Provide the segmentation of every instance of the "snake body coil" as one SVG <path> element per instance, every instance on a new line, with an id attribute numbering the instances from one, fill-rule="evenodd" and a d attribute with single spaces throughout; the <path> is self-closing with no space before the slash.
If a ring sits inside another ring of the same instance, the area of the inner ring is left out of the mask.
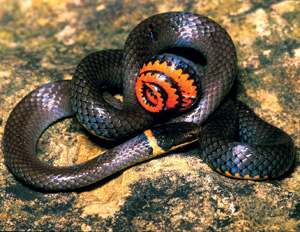
<path id="1" fill-rule="evenodd" d="M 220 104 L 231 88 L 236 74 L 237 62 L 235 48 L 229 35 L 219 24 L 204 16 L 179 12 L 155 15 L 141 22 L 128 36 L 123 50 L 109 50 L 92 53 L 83 59 L 78 65 L 71 81 L 58 81 L 42 86 L 26 96 L 13 110 L 6 124 L 2 145 L 6 164 L 18 178 L 36 187 L 51 190 L 63 190 L 77 188 L 91 184 L 127 167 L 192 142 L 198 140 L 200 155 L 205 162 L 215 170 L 227 176 L 245 179 L 261 179 L 274 178 L 281 175 L 290 168 L 295 156 L 291 138 L 284 132 L 262 121 L 246 106 L 238 101 L 227 100 Z M 107 139 L 116 139 L 124 137 L 133 137 L 126 142 L 85 163 L 67 167 L 54 167 L 40 161 L 36 155 L 36 145 L 41 134 L 49 125 L 61 118 L 74 115 L 77 117 L 84 127 L 97 136 Z M 106 88 L 123 88 L 123 103 L 115 101 L 110 95 L 104 97 L 103 93 Z M 181 57 L 177 55 L 167 54 L 177 49 L 183 49 L 196 55 L 196 62 Z M 166 121 L 167 125 L 153 126 L 154 122 L 159 121 L 159 115 L 178 115 Z M 201 61 L 205 57 L 204 68 Z"/>
<path id="2" fill-rule="evenodd" d="M 182 112 L 190 108 L 200 96 L 200 76 L 197 72 L 198 68 L 184 58 L 171 55 L 162 55 L 153 57 L 140 69 L 139 76 L 137 79 L 135 87 L 137 97 L 141 105 L 149 112 L 156 113 L 174 110 Z"/>

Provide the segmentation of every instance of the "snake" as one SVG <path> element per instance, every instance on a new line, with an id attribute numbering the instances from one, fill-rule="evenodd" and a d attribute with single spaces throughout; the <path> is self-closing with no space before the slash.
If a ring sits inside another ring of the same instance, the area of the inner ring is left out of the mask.
<path id="1" fill-rule="evenodd" d="M 35 188 L 53 191 L 71 190 L 87 186 L 124 169 L 191 143 L 196 144 L 200 158 L 215 171 L 228 177 L 251 180 L 265 180 L 279 177 L 289 170 L 295 157 L 293 142 L 290 136 L 282 130 L 271 125 L 261 119 L 244 103 L 227 96 L 237 76 L 237 59 L 236 50 L 231 38 L 224 28 L 207 16 L 182 12 L 167 12 L 150 17 L 142 21 L 130 32 L 122 49 L 96 51 L 83 58 L 77 66 L 71 80 L 64 80 L 48 83 L 33 91 L 23 98 L 12 111 L 6 123 L 2 142 L 5 164 L 17 178 Z M 39 159 L 36 151 L 39 138 L 48 127 L 57 121 L 67 117 L 76 117 L 83 126 L 94 135 L 107 140 L 124 141 L 99 156 L 82 163 L 63 167 L 53 166 Z M 123 101 L 117 100 L 114 95 L 120 91 L 123 95 Z"/>

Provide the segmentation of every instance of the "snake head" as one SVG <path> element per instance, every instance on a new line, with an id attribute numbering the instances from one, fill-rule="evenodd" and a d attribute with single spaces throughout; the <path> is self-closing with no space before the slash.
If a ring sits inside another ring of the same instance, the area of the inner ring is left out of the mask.
<path id="1" fill-rule="evenodd" d="M 181 122 L 179 123 L 173 123 L 157 126 L 152 129 L 152 133 L 157 142 L 158 146 L 164 150 L 166 151 L 173 150 L 179 147 L 192 143 L 197 140 L 199 139 L 199 135 L 203 128 L 196 124 L 188 122 Z"/>
<path id="2" fill-rule="evenodd" d="M 193 106 L 200 96 L 200 82 L 197 67 L 185 58 L 169 54 L 164 54 L 155 56 L 146 61 L 140 70 L 135 86 L 136 96 L 141 105 L 148 111 L 152 113 L 176 112 L 180 113 L 188 109 Z"/>

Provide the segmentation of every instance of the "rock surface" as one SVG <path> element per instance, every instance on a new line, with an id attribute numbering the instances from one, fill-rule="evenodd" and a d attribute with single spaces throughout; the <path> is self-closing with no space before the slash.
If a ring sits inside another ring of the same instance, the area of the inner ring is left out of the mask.
<path id="1" fill-rule="evenodd" d="M 72 230 L 125 231 L 300 231 L 300 170 L 299 166 L 300 126 L 299 122 L 300 62 L 300 24 L 300 1 L 222 1 L 208 0 L 196 1 L 192 0 L 176 1 L 130 1 L 104 0 L 100 1 L 72 0 L 30 1 L 2 0 L 0 11 L 0 109 L 0 140 L 2 140 L 6 121 L 14 106 L 28 93 L 41 85 L 55 80 L 70 79 L 78 62 L 86 55 L 96 50 L 121 48 L 129 32 L 142 20 L 154 14 L 169 11 L 188 11 L 209 16 L 227 29 L 236 46 L 239 62 L 239 71 L 237 83 L 238 98 L 250 105 L 262 118 L 286 131 L 294 140 L 297 154 L 294 168 L 282 179 L 263 182 L 243 181 L 226 178 L 216 173 L 200 160 L 193 145 L 152 160 L 135 166 L 106 179 L 94 186 L 73 192 L 53 193 L 40 192 L 24 185 L 14 178 L 5 166 L 2 151 L 0 157 L 0 230 Z M 104 149 L 99 148 L 99 141 L 91 138 L 74 119 L 68 119 L 54 125 L 44 133 L 39 143 L 38 149 L 41 159 L 56 165 L 67 165 L 81 162 L 99 154 Z"/>

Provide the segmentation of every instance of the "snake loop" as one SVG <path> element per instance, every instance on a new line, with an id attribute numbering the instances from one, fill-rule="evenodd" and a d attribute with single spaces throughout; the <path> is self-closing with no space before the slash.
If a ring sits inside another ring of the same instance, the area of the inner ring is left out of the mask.
<path id="1" fill-rule="evenodd" d="M 65 190 L 78 188 L 91 184 L 125 168 L 176 148 L 198 140 L 200 157 L 214 170 L 230 177 L 246 179 L 258 179 L 275 178 L 281 175 L 290 168 L 295 156 L 292 139 L 284 132 L 264 122 L 240 101 L 233 102 L 224 99 L 233 84 L 237 68 L 237 58 L 235 48 L 229 35 L 220 25 L 207 17 L 195 14 L 179 12 L 172 12 L 153 16 L 138 24 L 129 35 L 122 50 L 108 50 L 95 52 L 85 57 L 78 65 L 71 81 L 58 81 L 44 85 L 30 93 L 20 101 L 11 113 L 6 123 L 2 144 L 5 162 L 14 175 L 23 181 L 36 187 L 49 190 Z M 83 126 L 96 136 L 107 139 L 118 139 L 124 137 L 132 138 L 93 159 L 77 165 L 62 167 L 48 165 L 37 158 L 36 147 L 40 136 L 47 127 L 59 119 L 75 115 Z M 156 119 L 153 113 L 162 113 L 162 111 L 180 113 L 168 120 L 166 125 L 155 126 Z M 182 49 L 186 52 L 192 51 L 196 58 L 195 63 L 179 56 L 165 54 L 175 49 Z M 123 103 L 104 93 L 107 88 L 119 88 L 123 90 Z M 204 58 L 206 59 L 205 67 L 201 68 L 196 62 Z M 150 76 L 160 80 L 150 80 Z"/>
<path id="2" fill-rule="evenodd" d="M 137 98 L 141 105 L 148 111 L 154 113 L 160 113 L 163 111 L 175 111 L 182 112 L 188 109 L 197 101 L 200 96 L 200 83 L 198 71 L 196 66 L 184 58 L 172 55 L 160 55 L 152 58 L 147 61 L 140 70 L 135 86 Z"/>

